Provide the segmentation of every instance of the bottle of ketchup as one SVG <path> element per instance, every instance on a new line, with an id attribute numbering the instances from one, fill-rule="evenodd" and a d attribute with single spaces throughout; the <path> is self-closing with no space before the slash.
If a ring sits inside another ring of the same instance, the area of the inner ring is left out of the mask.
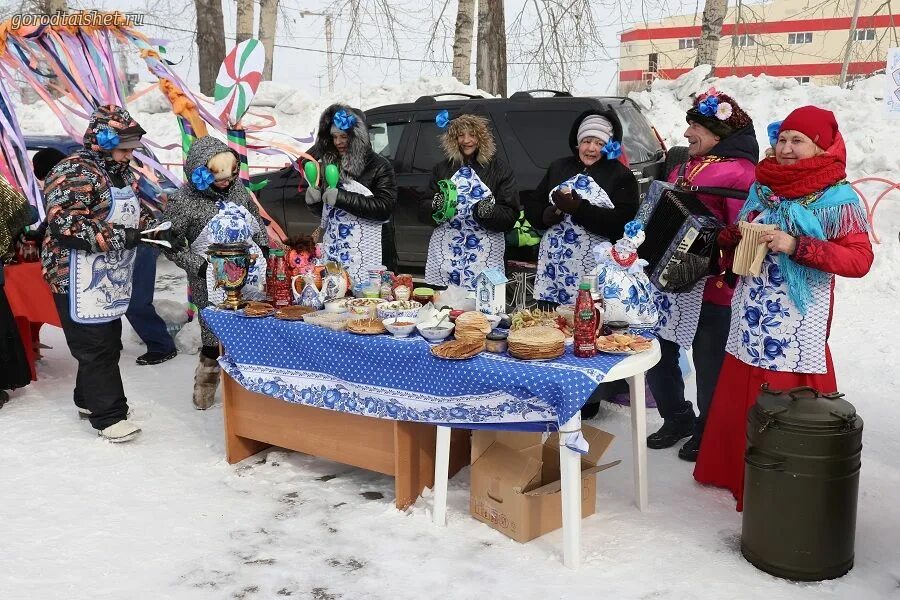
<path id="1" fill-rule="evenodd" d="M 587 281 L 580 284 L 576 299 L 574 315 L 574 353 L 576 357 L 587 358 L 597 355 L 595 336 L 597 325 L 597 316 L 591 294 L 591 285 Z"/>

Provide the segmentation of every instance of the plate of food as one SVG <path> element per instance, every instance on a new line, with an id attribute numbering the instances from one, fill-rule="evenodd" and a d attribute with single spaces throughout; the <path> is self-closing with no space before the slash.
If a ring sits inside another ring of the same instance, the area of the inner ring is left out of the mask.
<path id="1" fill-rule="evenodd" d="M 385 333 L 387 331 L 381 320 L 370 318 L 364 318 L 360 319 L 354 319 L 347 322 L 347 331 L 361 335 L 375 335 Z"/>
<path id="2" fill-rule="evenodd" d="M 474 339 L 460 339 L 442 343 L 435 346 L 431 347 L 431 353 L 436 357 L 447 360 L 467 360 L 473 358 L 482 352 L 485 348 L 484 340 Z"/>
<path id="3" fill-rule="evenodd" d="M 274 314 L 276 310 L 274 306 L 270 304 L 262 302 L 248 302 L 241 310 L 237 311 L 238 315 L 249 318 L 255 318 L 266 317 Z"/>
<path id="4" fill-rule="evenodd" d="M 304 315 L 317 311 L 314 307 L 300 306 L 286 306 L 277 309 L 274 316 L 278 319 L 292 321 L 298 321 L 303 319 Z"/>
<path id="5" fill-rule="evenodd" d="M 653 340 L 639 335 L 615 333 L 610 335 L 598 337 L 595 345 L 598 351 L 610 354 L 629 355 L 640 353 L 649 350 L 652 346 Z"/>

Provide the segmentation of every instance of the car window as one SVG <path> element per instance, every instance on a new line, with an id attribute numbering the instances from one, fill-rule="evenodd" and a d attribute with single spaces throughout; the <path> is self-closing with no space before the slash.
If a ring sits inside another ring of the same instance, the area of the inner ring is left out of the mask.
<path id="1" fill-rule="evenodd" d="M 444 130 L 438 127 L 434 121 L 419 121 L 418 136 L 415 147 L 412 167 L 412 171 L 416 173 L 430 172 L 437 163 L 445 158 L 439 137 Z"/>
<path id="2" fill-rule="evenodd" d="M 570 155 L 572 151 L 569 146 L 569 134 L 575 120 L 580 112 L 566 111 L 542 111 L 511 111 L 506 113 L 506 120 L 520 144 L 536 166 L 545 170 L 553 160 Z"/>
<path id="3" fill-rule="evenodd" d="M 369 132 L 373 150 L 382 156 L 392 161 L 395 159 L 402 135 L 409 123 L 403 122 L 390 123 L 388 122 L 374 122 L 369 125 Z"/>
<path id="4" fill-rule="evenodd" d="M 651 127 L 642 113 L 632 105 L 627 102 L 616 107 L 616 112 L 622 124 L 625 150 L 631 162 L 643 162 L 651 160 L 662 148 Z"/>

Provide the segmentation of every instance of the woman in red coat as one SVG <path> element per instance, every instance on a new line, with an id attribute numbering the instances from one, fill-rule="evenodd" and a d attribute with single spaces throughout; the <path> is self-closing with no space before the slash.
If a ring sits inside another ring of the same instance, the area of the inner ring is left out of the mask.
<path id="1" fill-rule="evenodd" d="M 866 213 L 845 177 L 846 150 L 833 113 L 811 105 L 794 110 L 781 124 L 774 157 L 765 158 L 756 168 L 756 180 L 741 214 L 741 219 L 777 225 L 775 230 L 761 235 L 769 249 L 759 276 L 742 276 L 735 290 L 727 352 L 713 400 L 694 475 L 698 482 L 730 489 L 737 501 L 737 511 L 742 510 L 747 415 L 765 382 L 777 390 L 809 385 L 824 393 L 837 391 L 833 365 L 827 343 L 833 303 L 834 276 L 861 277 L 867 273 L 873 260 Z M 732 254 L 741 236 L 736 225 L 724 229 L 719 238 L 720 248 Z"/>

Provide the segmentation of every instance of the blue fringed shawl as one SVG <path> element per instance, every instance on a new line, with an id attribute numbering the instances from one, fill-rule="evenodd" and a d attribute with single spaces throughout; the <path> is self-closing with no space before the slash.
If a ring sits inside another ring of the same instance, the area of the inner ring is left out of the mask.
<path id="1" fill-rule="evenodd" d="M 869 232 L 868 216 L 856 193 L 847 181 L 841 181 L 812 196 L 796 199 L 779 198 L 771 189 L 757 182 L 752 187 L 738 219 L 746 220 L 750 213 L 761 213 L 758 222 L 774 225 L 793 236 L 806 236 L 824 240 L 839 238 L 854 233 Z M 806 314 L 807 307 L 812 300 L 812 286 L 829 281 L 830 273 L 798 264 L 789 255 L 782 253 L 778 257 L 781 270 L 789 289 L 789 296 L 802 314 Z"/>

